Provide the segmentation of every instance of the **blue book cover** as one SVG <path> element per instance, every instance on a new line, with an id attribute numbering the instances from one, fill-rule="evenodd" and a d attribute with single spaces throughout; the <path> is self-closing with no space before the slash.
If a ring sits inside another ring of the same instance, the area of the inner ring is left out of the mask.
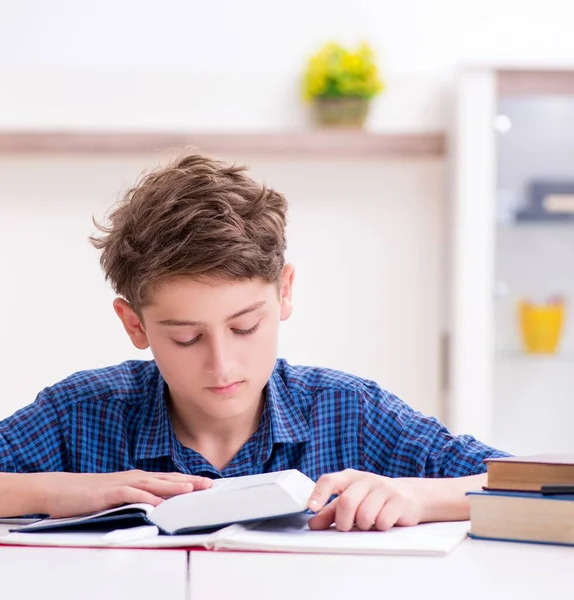
<path id="1" fill-rule="evenodd" d="M 475 495 L 480 496 L 502 496 L 506 497 L 529 498 L 544 500 L 551 500 L 574 501 L 574 493 L 570 494 L 543 494 L 540 492 L 525 492 L 517 491 L 495 490 L 485 489 L 483 490 L 470 491 L 465 494 L 469 496 Z"/>

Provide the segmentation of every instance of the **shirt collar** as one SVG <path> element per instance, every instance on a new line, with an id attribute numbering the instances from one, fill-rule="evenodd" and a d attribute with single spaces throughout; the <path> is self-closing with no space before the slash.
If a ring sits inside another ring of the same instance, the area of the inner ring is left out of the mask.
<path id="1" fill-rule="evenodd" d="M 308 423 L 299 408 L 297 400 L 283 378 L 281 364 L 278 362 L 266 387 L 266 406 L 269 412 L 269 418 L 272 443 L 296 443 L 308 441 L 310 434 Z"/>
<path id="2" fill-rule="evenodd" d="M 167 409 L 165 389 L 166 385 L 164 380 L 156 366 L 157 373 L 156 381 L 151 383 L 146 401 L 142 409 L 135 446 L 135 460 L 141 459 L 162 457 L 171 455 L 171 444 L 172 428 Z"/>

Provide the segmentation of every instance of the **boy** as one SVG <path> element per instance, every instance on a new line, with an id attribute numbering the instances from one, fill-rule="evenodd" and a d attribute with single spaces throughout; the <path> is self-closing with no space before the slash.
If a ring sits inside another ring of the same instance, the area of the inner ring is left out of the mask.
<path id="1" fill-rule="evenodd" d="M 34 403 L 0 423 L 0 514 L 6 516 L 36 513 L 64 516 L 98 510 L 128 502 L 158 502 L 176 494 L 209 487 L 213 478 L 298 468 L 318 482 L 308 505 L 315 513 L 310 526 L 385 530 L 395 525 L 413 525 L 422 521 L 468 519 L 469 513 L 465 492 L 485 484 L 483 458 L 504 455 L 469 436 L 453 436 L 438 421 L 420 414 L 372 382 L 332 370 L 291 366 L 276 358 L 279 323 L 291 316 L 294 269 L 284 262 L 286 202 L 282 195 L 256 183 L 240 168 L 192 154 L 146 176 L 126 196 L 92 242 L 101 252 L 101 265 L 118 296 L 113 306 L 133 344 L 140 349 L 151 348 L 154 361 L 130 361 L 108 368 L 77 373 L 40 393 Z"/>

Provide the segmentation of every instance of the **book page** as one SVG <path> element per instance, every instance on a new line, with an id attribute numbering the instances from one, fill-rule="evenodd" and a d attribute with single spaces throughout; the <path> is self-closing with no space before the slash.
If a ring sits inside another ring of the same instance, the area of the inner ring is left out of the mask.
<path id="1" fill-rule="evenodd" d="M 205 490 L 201 490 L 202 494 L 204 492 L 232 491 L 268 485 L 272 484 L 285 478 L 285 474 L 290 472 L 288 471 L 279 471 L 269 473 L 245 476 L 224 478 L 214 480 L 212 487 Z"/>
<path id="2" fill-rule="evenodd" d="M 144 548 L 193 548 L 203 547 L 208 543 L 210 538 L 209 534 L 167 536 L 161 535 L 144 539 L 113 543 L 108 542 L 102 533 L 56 533 L 46 532 L 44 533 L 9 533 L 5 535 L 0 535 L 0 545 L 14 545 L 60 547 L 73 547 Z"/>
<path id="3" fill-rule="evenodd" d="M 468 521 L 460 522 L 429 523 L 411 527 L 395 527 L 386 532 L 372 531 L 365 532 L 361 531 L 339 532 L 333 527 L 324 531 L 311 531 L 307 524 L 310 515 L 296 515 L 292 517 L 261 522 L 253 526 L 237 525 L 215 534 L 211 546 L 215 549 L 234 549 L 272 551 L 329 553 L 365 554 L 442 555 L 446 555 L 465 539 L 470 525 Z"/>
<path id="4" fill-rule="evenodd" d="M 312 480 L 295 470 L 284 471 L 234 478 L 218 479 L 212 488 L 178 495 L 158 505 L 150 516 L 150 520 L 165 532 L 181 534 L 194 533 L 200 530 L 220 528 L 229 524 L 263 519 L 302 512 L 315 485 Z"/>

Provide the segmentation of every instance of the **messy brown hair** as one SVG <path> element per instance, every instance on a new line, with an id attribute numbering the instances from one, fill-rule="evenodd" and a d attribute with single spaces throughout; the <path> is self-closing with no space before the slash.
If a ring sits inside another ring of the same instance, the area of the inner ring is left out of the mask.
<path id="1" fill-rule="evenodd" d="M 251 179 L 246 173 L 246 167 L 232 165 L 197 154 L 184 156 L 146 175 L 129 190 L 108 216 L 109 224 L 95 224 L 102 235 L 89 237 L 91 242 L 101 252 L 100 263 L 115 292 L 126 299 L 137 312 L 148 303 L 154 287 L 167 280 L 180 278 L 242 280 L 258 278 L 270 283 L 278 282 L 284 265 L 286 212 L 287 204 L 283 195 Z"/>

